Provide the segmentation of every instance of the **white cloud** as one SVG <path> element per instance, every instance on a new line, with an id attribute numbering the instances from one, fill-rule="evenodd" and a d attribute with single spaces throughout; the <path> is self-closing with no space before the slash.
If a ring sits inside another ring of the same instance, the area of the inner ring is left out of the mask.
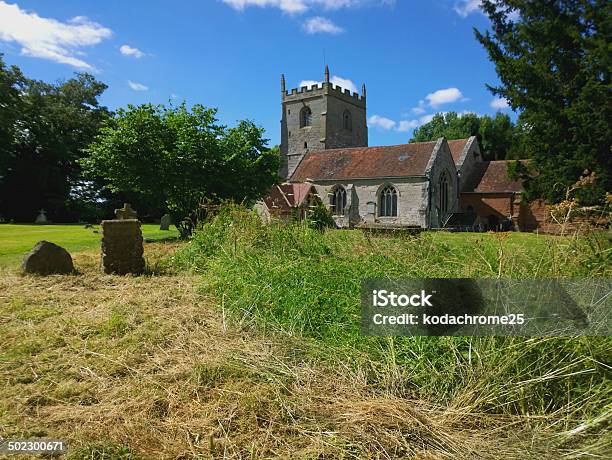
<path id="1" fill-rule="evenodd" d="M 332 76 L 330 80 L 331 83 L 344 89 L 348 89 L 353 93 L 357 93 L 358 91 L 357 86 L 349 79 L 344 79 L 340 77 L 336 76 Z"/>
<path id="2" fill-rule="evenodd" d="M 330 20 L 320 16 L 316 16 L 309 19 L 304 22 L 303 27 L 305 31 L 309 34 L 325 33 L 333 35 L 336 35 L 344 32 L 344 29 L 340 27 L 335 24 Z"/>
<path id="3" fill-rule="evenodd" d="M 425 106 L 425 101 L 423 100 L 419 100 L 418 105 L 412 108 L 411 107 L 411 112 L 416 115 L 418 115 L 423 113 L 426 111 Z"/>
<path id="4" fill-rule="evenodd" d="M 131 89 L 135 91 L 146 91 L 149 89 L 146 85 L 128 80 L 128 84 Z"/>
<path id="5" fill-rule="evenodd" d="M 388 118 L 377 115 L 371 115 L 368 120 L 368 126 L 377 128 L 385 130 L 390 130 L 396 128 L 396 122 Z"/>
<path id="6" fill-rule="evenodd" d="M 112 31 L 82 16 L 78 16 L 64 22 L 49 18 L 40 17 L 35 13 L 20 9 L 18 5 L 12 5 L 0 0 L 0 41 L 19 43 L 23 55 L 45 59 L 72 66 L 78 69 L 87 70 L 93 70 L 92 65 L 75 56 L 83 54 L 80 48 L 95 45 L 112 36 Z"/>
<path id="7" fill-rule="evenodd" d="M 491 108 L 498 110 L 501 110 L 506 109 L 510 107 L 508 101 L 504 98 L 494 98 L 490 103 Z"/>
<path id="8" fill-rule="evenodd" d="M 398 125 L 397 131 L 402 132 L 406 132 L 419 126 L 418 121 L 419 120 L 401 120 Z"/>
<path id="9" fill-rule="evenodd" d="M 358 89 L 354 82 L 349 79 L 345 79 L 341 77 L 335 75 L 330 78 L 330 82 L 335 86 L 339 86 L 344 89 L 349 89 L 353 93 L 358 93 Z M 309 80 L 302 80 L 299 85 L 299 87 L 306 87 L 310 88 L 311 86 L 316 85 L 320 86 L 322 83 L 321 81 Z"/>
<path id="10" fill-rule="evenodd" d="M 421 116 L 417 119 L 407 120 L 401 120 L 398 125 L 397 131 L 402 132 L 406 132 L 418 127 L 429 122 L 433 119 L 434 114 L 429 114 Z"/>
<path id="11" fill-rule="evenodd" d="M 321 82 L 312 80 L 302 80 L 299 84 L 299 88 L 304 87 L 305 87 L 309 88 L 314 85 L 320 86 L 321 84 Z"/>
<path id="12" fill-rule="evenodd" d="M 393 130 L 399 132 L 407 132 L 422 125 L 427 123 L 432 120 L 434 114 L 427 114 L 415 119 L 407 120 L 401 120 L 397 122 L 391 119 L 377 115 L 372 115 L 368 120 L 368 126 L 388 131 Z"/>
<path id="13" fill-rule="evenodd" d="M 122 45 L 119 50 L 120 50 L 121 54 L 128 56 L 132 56 L 136 58 L 140 58 L 146 55 L 143 53 L 140 49 L 134 48 L 128 45 Z"/>
<path id="14" fill-rule="evenodd" d="M 252 6 L 265 7 L 269 6 L 278 8 L 287 13 L 300 13 L 306 11 L 307 7 L 304 0 L 221 0 L 236 10 L 242 11 L 247 7 Z"/>
<path id="15" fill-rule="evenodd" d="M 443 104 L 451 103 L 460 100 L 464 100 L 463 95 L 459 89 L 452 87 L 454 88 L 441 89 L 427 95 L 426 98 L 430 106 L 435 108 Z"/>
<path id="16" fill-rule="evenodd" d="M 480 6 L 481 0 L 463 0 L 456 3 L 454 7 L 455 12 L 460 16 L 464 18 L 470 14 L 477 11 L 481 11 Z"/>
<path id="17" fill-rule="evenodd" d="M 371 0 L 221 0 L 222 2 L 239 11 L 243 11 L 245 8 L 253 6 L 258 7 L 272 7 L 277 8 L 286 13 L 293 14 L 299 14 L 313 8 L 322 8 L 328 10 L 335 10 L 345 8 L 354 7 Z M 384 4 L 394 3 L 387 0 L 379 0 L 379 3 Z"/>

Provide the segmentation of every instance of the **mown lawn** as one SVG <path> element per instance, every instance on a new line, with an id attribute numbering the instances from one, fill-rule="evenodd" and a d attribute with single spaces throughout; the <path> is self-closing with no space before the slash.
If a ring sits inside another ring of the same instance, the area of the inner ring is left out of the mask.
<path id="1" fill-rule="evenodd" d="M 36 225 L 4 224 L 0 227 L 0 267 L 6 266 L 11 267 L 18 265 L 23 257 L 38 241 L 45 240 L 58 244 L 70 252 L 76 252 L 94 248 L 100 244 L 101 233 L 94 233 L 94 231 L 100 231 L 100 227 L 86 228 L 81 224 L 67 225 Z M 142 224 L 143 235 L 146 241 L 156 241 L 178 237 L 178 232 L 173 227 L 168 231 L 161 231 L 158 224 Z"/>

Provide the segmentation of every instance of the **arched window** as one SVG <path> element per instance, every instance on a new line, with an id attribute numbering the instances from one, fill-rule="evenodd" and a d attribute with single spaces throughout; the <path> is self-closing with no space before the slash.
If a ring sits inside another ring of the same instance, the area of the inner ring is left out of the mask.
<path id="1" fill-rule="evenodd" d="M 379 207 L 379 217 L 397 217 L 397 192 L 395 188 L 391 186 L 387 186 L 380 191 Z"/>
<path id="2" fill-rule="evenodd" d="M 312 122 L 312 113 L 310 108 L 306 106 L 301 110 L 300 115 L 300 127 L 304 127 L 311 126 Z"/>
<path id="3" fill-rule="evenodd" d="M 441 176 L 439 182 L 439 203 L 440 215 L 441 217 L 448 213 L 449 205 L 449 184 L 448 175 L 445 171 Z"/>
<path id="4" fill-rule="evenodd" d="M 343 128 L 347 130 L 352 131 L 352 119 L 350 111 L 346 110 L 345 110 L 343 114 Z"/>
<path id="5" fill-rule="evenodd" d="M 345 216 L 346 200 L 346 190 L 341 186 L 337 186 L 339 187 L 334 188 L 331 194 L 330 199 L 331 211 L 333 215 L 338 216 Z"/>

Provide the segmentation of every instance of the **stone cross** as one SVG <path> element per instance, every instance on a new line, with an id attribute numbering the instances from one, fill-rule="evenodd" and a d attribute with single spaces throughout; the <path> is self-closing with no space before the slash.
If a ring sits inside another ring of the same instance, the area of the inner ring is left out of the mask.
<path id="1" fill-rule="evenodd" d="M 115 212 L 116 220 L 137 219 L 137 212 L 130 207 L 132 206 L 128 203 L 124 203 L 124 204 L 123 208 L 119 209 L 115 209 Z"/>

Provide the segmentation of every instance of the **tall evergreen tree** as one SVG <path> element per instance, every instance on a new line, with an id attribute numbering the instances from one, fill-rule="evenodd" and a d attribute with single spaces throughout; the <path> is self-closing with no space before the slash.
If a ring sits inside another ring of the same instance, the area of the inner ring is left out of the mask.
<path id="1" fill-rule="evenodd" d="M 610 40 L 612 36 L 612 4 L 607 0 L 575 0 L 553 1 L 512 0 L 484 0 L 481 6 L 491 21 L 491 30 L 482 32 L 475 29 L 476 38 L 484 46 L 495 66 L 501 81 L 500 86 L 488 86 L 493 93 L 507 99 L 514 110 L 521 111 L 519 122 L 525 129 L 524 145 L 531 151 L 534 178 L 528 182 L 528 197 L 558 202 L 565 197 L 566 190 L 582 176 L 595 173 L 597 179 L 593 184 L 576 191 L 576 196 L 583 205 L 600 203 L 606 192 L 612 190 L 612 133 L 610 125 L 612 118 L 612 89 L 610 85 L 610 74 L 612 67 Z"/>

